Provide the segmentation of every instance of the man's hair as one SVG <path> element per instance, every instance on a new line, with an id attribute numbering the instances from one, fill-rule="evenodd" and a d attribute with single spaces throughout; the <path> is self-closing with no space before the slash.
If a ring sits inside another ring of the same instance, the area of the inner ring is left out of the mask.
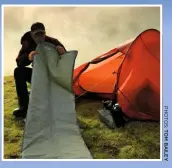
<path id="1" fill-rule="evenodd" d="M 40 22 L 35 22 L 37 23 L 33 23 L 31 27 L 31 32 L 34 33 L 41 32 L 45 32 L 45 28 L 44 24 Z"/>

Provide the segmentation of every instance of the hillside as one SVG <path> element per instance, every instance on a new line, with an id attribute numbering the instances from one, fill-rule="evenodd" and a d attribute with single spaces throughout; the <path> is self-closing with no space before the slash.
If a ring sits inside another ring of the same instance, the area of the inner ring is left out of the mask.
<path id="1" fill-rule="evenodd" d="M 160 159 L 160 128 L 159 123 L 139 122 L 133 122 L 128 124 L 125 128 L 114 130 L 109 129 L 99 121 L 97 109 L 101 108 L 102 105 L 100 101 L 93 99 L 81 99 L 76 105 L 77 115 L 79 120 L 81 124 L 81 128 L 83 137 L 94 158 L 99 159 L 111 159 L 115 158 L 120 159 Z M 4 158 L 21 158 L 21 147 L 23 131 L 24 123 L 20 121 L 15 120 L 12 114 L 13 109 L 17 107 L 17 99 L 15 90 L 14 81 L 12 77 L 5 77 L 4 80 Z"/>

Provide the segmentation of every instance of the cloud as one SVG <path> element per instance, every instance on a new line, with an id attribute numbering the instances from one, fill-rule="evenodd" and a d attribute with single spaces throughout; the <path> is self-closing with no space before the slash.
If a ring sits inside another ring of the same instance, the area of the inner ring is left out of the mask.
<path id="1" fill-rule="evenodd" d="M 137 36 L 140 33 L 146 29 L 151 28 L 155 28 L 160 30 L 160 7 L 4 7 L 4 61 L 5 75 L 11 75 L 16 65 L 15 60 L 17 54 L 20 47 L 20 39 L 24 32 L 29 30 L 32 23 L 38 21 L 40 21 L 44 23 L 46 27 L 48 35 L 57 38 L 65 45 L 68 50 L 72 49 L 76 49 L 80 52 L 76 61 L 76 66 L 77 66 L 84 62 L 88 61 L 105 52 L 115 47 L 120 43 Z"/>

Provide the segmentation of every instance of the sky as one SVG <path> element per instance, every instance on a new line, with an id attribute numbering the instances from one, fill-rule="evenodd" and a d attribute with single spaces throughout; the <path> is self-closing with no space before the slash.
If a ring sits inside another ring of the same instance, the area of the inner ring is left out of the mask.
<path id="1" fill-rule="evenodd" d="M 152 28 L 160 30 L 160 7 L 57 7 L 30 7 L 4 7 L 4 40 L 3 44 L 4 52 L 3 54 L 4 58 L 4 75 L 6 76 L 13 75 L 14 68 L 17 66 L 15 60 L 21 47 L 20 42 L 21 37 L 25 32 L 30 30 L 32 23 L 37 22 L 43 22 L 46 28 L 47 35 L 58 39 L 63 43 L 67 50 L 78 50 L 78 56 L 76 60 L 75 67 L 79 66 L 83 63 L 87 62 L 104 53 L 124 42 L 134 38 L 138 35 L 143 31 L 147 29 Z"/>

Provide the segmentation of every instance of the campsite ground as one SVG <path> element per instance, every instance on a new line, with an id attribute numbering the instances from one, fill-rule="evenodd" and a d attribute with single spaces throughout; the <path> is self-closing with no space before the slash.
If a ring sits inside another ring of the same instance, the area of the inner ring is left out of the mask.
<path id="1" fill-rule="evenodd" d="M 99 121 L 97 109 L 101 108 L 102 105 L 100 101 L 93 99 L 81 99 L 76 105 L 76 107 L 78 118 L 81 124 L 81 129 L 83 137 L 94 158 L 99 159 L 111 159 L 115 158 L 122 159 L 160 159 L 160 127 L 159 123 L 141 122 L 133 122 L 129 124 L 124 128 L 115 130 L 111 130 L 109 129 Z M 13 118 L 12 114 L 12 110 L 17 107 L 17 98 L 16 96 L 14 82 L 12 77 L 5 77 L 4 80 L 4 158 L 21 158 L 21 147 L 23 131 L 24 123 L 21 121 L 17 121 Z"/>

